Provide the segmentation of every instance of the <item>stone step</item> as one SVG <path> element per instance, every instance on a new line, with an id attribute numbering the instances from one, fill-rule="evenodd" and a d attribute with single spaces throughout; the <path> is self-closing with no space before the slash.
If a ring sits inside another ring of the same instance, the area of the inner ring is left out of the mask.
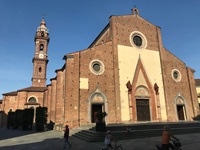
<path id="1" fill-rule="evenodd" d="M 110 130 L 112 134 L 113 137 L 117 140 L 122 140 L 136 138 L 141 138 L 150 137 L 161 136 L 164 124 L 166 124 L 170 125 L 172 131 L 175 135 L 180 134 L 195 133 L 200 132 L 200 122 L 183 122 L 179 123 L 156 123 L 136 124 L 111 124 L 106 126 L 106 130 Z M 94 126 L 90 126 L 90 128 L 86 129 L 80 127 L 75 134 L 75 132 L 71 135 L 74 136 L 83 140 L 91 142 L 96 142 L 103 141 L 105 137 L 106 133 L 107 132 L 96 132 L 95 128 Z M 125 129 L 128 125 L 131 129 L 131 136 L 129 136 L 125 135 Z"/>

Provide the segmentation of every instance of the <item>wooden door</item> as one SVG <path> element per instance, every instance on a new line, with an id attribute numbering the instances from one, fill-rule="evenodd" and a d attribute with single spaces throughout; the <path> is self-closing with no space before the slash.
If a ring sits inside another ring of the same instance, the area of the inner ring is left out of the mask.
<path id="1" fill-rule="evenodd" d="M 147 99 L 137 99 L 136 102 L 137 116 L 137 120 L 140 121 L 150 121 L 150 115 L 149 104 L 149 100 Z"/>
<path id="2" fill-rule="evenodd" d="M 184 106 L 182 105 L 177 105 L 177 109 L 178 119 L 181 120 L 185 120 L 184 113 Z"/>
<path id="3" fill-rule="evenodd" d="M 102 104 L 92 104 L 92 123 L 94 123 L 98 121 L 97 116 L 96 118 L 96 113 L 97 115 L 98 111 L 102 111 Z"/>

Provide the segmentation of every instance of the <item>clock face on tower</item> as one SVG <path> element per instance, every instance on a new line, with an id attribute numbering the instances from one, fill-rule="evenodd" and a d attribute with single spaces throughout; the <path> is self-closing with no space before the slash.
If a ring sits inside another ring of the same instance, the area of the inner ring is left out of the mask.
<path id="1" fill-rule="evenodd" d="M 39 54 L 39 58 L 44 58 L 44 55 L 43 54 Z"/>

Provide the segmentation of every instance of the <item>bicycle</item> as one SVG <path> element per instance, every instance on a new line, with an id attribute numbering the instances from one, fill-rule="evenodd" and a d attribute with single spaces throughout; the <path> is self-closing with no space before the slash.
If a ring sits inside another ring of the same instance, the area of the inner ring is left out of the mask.
<path id="1" fill-rule="evenodd" d="M 180 140 L 175 140 L 169 139 L 174 143 L 172 144 L 173 148 L 173 149 L 171 147 L 168 149 L 172 150 L 170 149 L 174 150 L 183 150 L 181 148 L 181 144 Z M 156 146 L 158 150 L 161 150 L 162 148 L 162 144 L 157 144 Z"/>
<path id="2" fill-rule="evenodd" d="M 116 140 L 114 146 L 112 149 L 113 150 L 123 150 L 122 146 L 121 145 L 120 143 L 119 146 Z M 99 149 L 102 150 L 111 150 L 106 147 Z"/>

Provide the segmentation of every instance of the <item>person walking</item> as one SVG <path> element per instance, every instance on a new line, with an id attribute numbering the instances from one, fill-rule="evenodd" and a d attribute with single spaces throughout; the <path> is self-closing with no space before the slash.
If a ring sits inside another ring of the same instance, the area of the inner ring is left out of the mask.
<path id="1" fill-rule="evenodd" d="M 69 129 L 67 124 L 65 127 L 65 130 L 63 130 L 64 132 L 64 145 L 63 149 L 67 148 L 66 147 L 66 142 L 69 146 L 69 148 L 71 148 L 71 144 L 69 142 Z"/>

